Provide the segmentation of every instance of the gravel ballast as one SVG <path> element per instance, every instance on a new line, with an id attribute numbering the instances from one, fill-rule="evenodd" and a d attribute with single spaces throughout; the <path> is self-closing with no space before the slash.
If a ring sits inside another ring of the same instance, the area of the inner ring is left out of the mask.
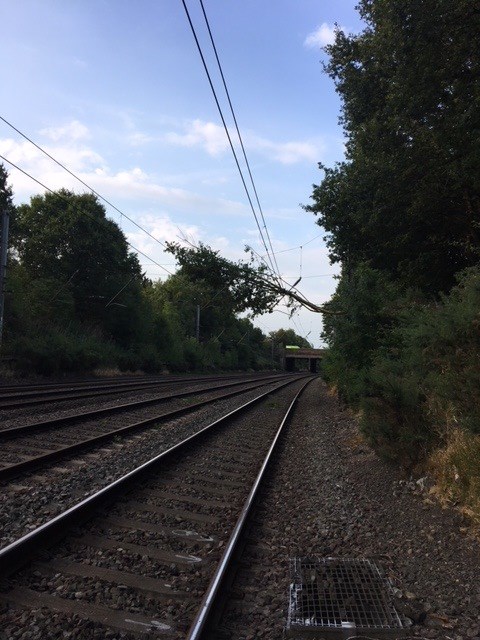
<path id="1" fill-rule="evenodd" d="M 197 444 L 181 452 L 145 477 L 95 518 L 78 527 L 59 545 L 43 553 L 38 563 L 10 576 L 4 591 L 29 589 L 29 600 L 22 605 L 29 609 L 26 616 L 21 607 L 5 605 L 3 630 L 9 640 L 75 637 L 85 640 L 96 637 L 134 640 L 131 634 L 113 630 L 97 620 L 89 625 L 73 617 L 70 611 L 84 611 L 84 607 L 98 606 L 120 612 L 122 619 L 121 627 L 137 614 L 167 625 L 171 630 L 169 637 L 181 640 L 194 614 L 274 434 L 295 392 L 303 382 L 299 381 L 270 396 L 219 428 L 214 430 Z M 168 580 L 169 595 L 149 593 L 148 580 Z M 41 593 L 55 603 L 48 611 L 37 606 Z M 133 575 L 141 576 L 142 587 L 133 589 L 128 585 Z M 89 575 L 68 572 L 73 563 L 82 566 Z M 158 637 L 157 631 L 144 629 L 141 635 L 146 638 Z M 106 577 L 114 572 L 122 572 L 122 576 L 111 583 Z M 156 527 L 151 531 L 145 528 L 147 522 Z M 60 607 L 63 611 L 60 616 L 52 612 Z M 129 511 L 133 511 L 134 519 L 130 521 Z"/>
<path id="2" fill-rule="evenodd" d="M 361 440 L 356 422 L 318 380 L 307 388 L 288 428 L 268 483 L 263 491 L 234 591 L 240 596 L 226 615 L 231 640 L 270 640 L 282 638 L 286 621 L 289 580 L 289 558 L 296 556 L 354 558 L 374 558 L 383 565 L 396 590 L 398 609 L 410 620 L 409 637 L 420 639 L 447 640 L 480 639 L 480 566 L 479 543 L 469 533 L 462 518 L 454 509 L 442 509 L 422 487 L 422 483 L 407 482 L 397 470 L 384 464 Z M 30 638 L 40 638 L 46 624 L 64 629 L 66 638 L 122 638 L 121 634 L 106 632 L 73 617 L 59 616 L 43 620 L 41 611 L 24 613 L 18 610 L 15 623 L 35 629 Z M 79 477 L 86 474 L 86 468 L 80 468 L 77 480 L 68 479 L 62 496 L 61 472 L 55 484 L 61 500 L 68 500 L 75 490 L 80 494 L 86 489 Z M 110 467 L 106 452 L 96 469 L 106 465 L 106 475 L 113 473 L 113 459 Z M 95 598 L 100 585 L 87 584 L 89 597 Z M 145 574 L 155 576 L 154 569 L 146 566 Z M 16 504 L 21 515 L 25 497 Z M 45 478 L 42 492 L 53 480 Z M 108 567 L 110 555 L 106 551 L 104 563 Z M 144 600 L 138 600 L 138 607 L 145 606 Z M 210 527 L 205 527 L 205 534 L 212 532 Z"/>
<path id="3" fill-rule="evenodd" d="M 273 384 L 248 392 L 236 397 L 218 401 L 192 414 L 158 424 L 134 435 L 127 436 L 121 440 L 63 462 L 45 467 L 34 474 L 30 473 L 14 481 L 0 483 L 1 490 L 0 501 L 0 549 L 69 507 L 162 452 L 229 411 L 268 390 L 275 388 L 278 384 Z M 111 418 L 112 428 L 116 427 L 119 418 Z"/>
<path id="4" fill-rule="evenodd" d="M 458 513 L 435 503 L 419 484 L 405 481 L 397 470 L 383 463 L 360 439 L 357 422 L 328 393 L 323 383 L 316 381 L 306 390 L 285 437 L 281 452 L 255 518 L 255 525 L 251 535 L 256 543 L 247 547 L 234 591 L 243 595 L 231 606 L 225 618 L 232 640 L 276 640 L 281 637 L 286 623 L 289 579 L 288 559 L 295 556 L 306 557 L 372 558 L 382 563 L 396 590 L 396 606 L 411 625 L 408 632 L 410 637 L 443 640 L 466 640 L 480 637 L 480 558 L 478 541 L 464 531 L 465 524 Z"/>

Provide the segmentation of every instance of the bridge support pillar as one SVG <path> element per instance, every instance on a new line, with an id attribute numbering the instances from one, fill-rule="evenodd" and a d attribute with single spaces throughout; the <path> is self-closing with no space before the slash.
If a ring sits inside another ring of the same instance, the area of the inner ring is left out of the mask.
<path id="1" fill-rule="evenodd" d="M 288 372 L 293 372 L 295 369 L 295 359 L 291 357 L 286 357 L 285 360 L 285 370 Z"/>
<path id="2" fill-rule="evenodd" d="M 317 359 L 315 358 L 311 358 L 309 361 L 309 365 L 310 373 L 317 373 Z"/>

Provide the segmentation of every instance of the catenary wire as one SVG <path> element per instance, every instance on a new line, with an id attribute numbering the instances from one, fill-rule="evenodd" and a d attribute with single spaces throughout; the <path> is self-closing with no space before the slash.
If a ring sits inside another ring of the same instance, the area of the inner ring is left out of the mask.
<path id="1" fill-rule="evenodd" d="M 2 116 L 0 114 L 0 119 L 45 155 L 68 173 L 86 187 L 95 195 L 108 205 L 118 212 L 122 216 L 129 220 L 134 225 L 163 247 L 166 248 L 165 244 L 154 236 L 142 226 L 136 222 L 116 206 L 99 193 L 83 180 L 39 145 Z"/>
<path id="2" fill-rule="evenodd" d="M 307 298 L 295 287 L 286 281 L 285 278 L 280 275 L 279 275 L 277 280 L 283 282 L 286 287 L 288 287 L 288 289 L 296 292 L 296 294 L 304 298 L 302 299 L 307 300 Z M 268 266 L 263 255 L 262 257 L 256 250 L 251 247 L 248 248 L 259 258 L 259 260 L 262 262 L 268 267 Z M 282 298 L 284 297 L 283 295 Z"/>
<path id="3" fill-rule="evenodd" d="M 39 180 L 17 165 L 4 156 L 0 154 L 0 158 L 16 169 L 49 192 L 56 195 L 67 202 L 69 202 L 67 198 L 47 186 Z M 127 240 L 124 241 L 136 252 L 147 258 L 153 264 L 154 264 L 162 269 L 170 275 L 174 275 L 164 267 L 142 251 L 140 250 Z M 94 221 L 98 223 L 95 217 L 92 216 L 77 206 L 75 206 L 76 209 L 81 211 L 82 214 Z"/>
<path id="4" fill-rule="evenodd" d="M 251 209 L 255 219 L 262 243 L 267 253 L 270 263 L 270 267 L 274 275 L 278 277 L 275 270 L 274 264 L 267 245 L 250 195 L 237 155 L 219 102 L 207 64 L 192 21 L 185 0 L 182 0 L 182 3 L 203 65 L 216 105 L 221 118 L 222 122 L 234 159 Z"/>
<path id="5" fill-rule="evenodd" d="M 277 275 L 281 275 L 279 270 L 271 240 L 266 223 L 256 187 L 251 170 L 237 120 L 234 108 L 230 96 L 222 68 L 208 18 L 204 6 L 203 0 L 199 0 L 211 42 L 223 84 L 235 126 L 245 162 L 253 189 L 265 232 L 272 254 L 275 265 Z"/>
<path id="6" fill-rule="evenodd" d="M 320 237 L 324 234 L 320 234 L 312 238 L 306 242 L 305 242 L 301 245 L 300 245 L 282 250 L 276 251 L 275 254 L 277 255 L 283 253 L 288 252 L 304 247 Z"/>

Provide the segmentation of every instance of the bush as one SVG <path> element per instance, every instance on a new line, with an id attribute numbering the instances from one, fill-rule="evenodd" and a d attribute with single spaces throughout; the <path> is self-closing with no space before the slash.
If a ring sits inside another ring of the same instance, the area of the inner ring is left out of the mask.
<path id="1" fill-rule="evenodd" d="M 9 343 L 8 350 L 15 356 L 15 368 L 21 373 L 28 373 L 32 372 L 44 375 L 59 375 L 65 373 L 82 373 L 90 371 L 100 365 L 109 365 L 114 364 L 118 356 L 115 349 L 107 343 L 102 342 L 95 337 L 75 332 L 70 332 L 55 328 L 46 333 L 30 334 L 21 337 Z"/>
<path id="2" fill-rule="evenodd" d="M 425 403 L 416 373 L 398 371 L 392 362 L 377 362 L 371 371 L 369 381 L 370 395 L 363 398 L 360 426 L 369 443 L 383 459 L 391 462 L 396 461 L 406 468 L 411 469 L 426 456 L 435 441 L 431 426 L 425 412 Z"/>
<path id="3" fill-rule="evenodd" d="M 409 466 L 425 458 L 433 446 L 442 446 L 449 441 L 452 430 L 460 429 L 480 434 L 480 269 L 469 269 L 459 275 L 458 285 L 436 303 L 417 305 L 402 316 L 397 326 L 391 331 L 382 348 L 378 349 L 367 377 L 365 398 L 362 402 L 363 411 L 362 428 L 373 446 L 388 459 L 396 459 Z"/>
<path id="4" fill-rule="evenodd" d="M 328 381 L 334 383 L 342 400 L 355 407 L 359 406 L 361 399 L 367 392 L 367 383 L 368 373 L 379 350 L 388 340 L 393 327 L 398 323 L 398 301 L 403 299 L 405 293 L 401 292 L 384 273 L 365 264 L 360 264 L 347 275 L 343 276 L 328 308 L 339 315 L 325 316 L 323 336 L 329 347 L 322 367 Z"/>
<path id="5" fill-rule="evenodd" d="M 448 440 L 443 447 L 433 453 L 429 461 L 429 470 L 433 475 L 437 484 L 437 491 L 442 499 L 446 499 L 450 502 L 456 503 L 460 502 L 463 506 L 462 510 L 467 515 L 478 525 L 480 524 L 480 436 L 471 434 L 461 429 L 455 429 L 449 435 Z"/>

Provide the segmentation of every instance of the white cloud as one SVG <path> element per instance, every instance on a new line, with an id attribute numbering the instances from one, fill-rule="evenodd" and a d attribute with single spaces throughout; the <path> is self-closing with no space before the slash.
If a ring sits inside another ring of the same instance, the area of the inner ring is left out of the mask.
<path id="1" fill-rule="evenodd" d="M 167 213 L 163 213 L 159 215 L 151 213 L 147 213 L 140 216 L 140 222 L 141 226 L 148 230 L 159 242 L 181 242 L 184 236 L 195 244 L 201 239 L 202 234 L 200 228 L 196 225 L 185 223 L 176 224 Z M 136 246 L 150 255 L 159 254 L 163 253 L 161 246 L 148 236 L 139 230 L 134 232 L 128 233 L 128 237 Z M 159 259 L 161 255 L 156 255 Z M 171 261 L 174 261 L 172 256 Z"/>
<path id="2" fill-rule="evenodd" d="M 261 137 L 251 132 L 247 132 L 242 136 L 247 152 L 257 152 L 274 161 L 287 165 L 305 161 L 311 162 L 317 160 L 324 145 L 311 141 L 301 141 L 275 142 Z M 164 137 L 167 142 L 174 145 L 188 147 L 202 147 L 209 155 L 218 156 L 228 150 L 229 144 L 223 127 L 211 122 L 204 122 L 197 119 L 184 125 L 184 133 L 170 132 Z M 230 134 L 232 140 L 236 143 L 237 135 L 233 130 Z"/>
<path id="3" fill-rule="evenodd" d="M 186 125 L 184 134 L 180 134 L 173 132 L 167 133 L 166 138 L 167 142 L 175 145 L 188 147 L 201 146 L 211 155 L 216 156 L 227 150 L 229 145 L 224 128 L 212 122 L 204 122 L 198 119 L 191 122 Z"/>
<path id="4" fill-rule="evenodd" d="M 142 146 L 151 142 L 155 140 L 153 137 L 139 131 L 137 131 L 132 133 L 127 136 L 127 140 L 130 145 L 136 147 Z"/>
<path id="5" fill-rule="evenodd" d="M 86 183 L 105 197 L 116 204 L 120 199 L 149 202 L 156 207 L 166 207 L 171 210 L 188 212 L 195 215 L 206 214 L 228 216 L 249 216 L 246 204 L 224 198 L 206 196 L 189 190 L 167 186 L 159 183 L 156 178 L 137 166 L 113 172 L 107 165 L 101 155 L 91 148 L 71 137 L 62 143 L 52 145 L 44 144 L 43 148 L 51 155 L 67 167 Z M 34 146 L 27 142 L 7 138 L 0 140 L 0 153 L 12 162 L 36 178 L 50 189 L 55 190 L 63 187 L 77 191 L 84 191 L 85 187 L 71 175 L 66 172 Z M 39 192 L 39 185 L 14 168 L 8 168 L 16 202 L 22 202 Z M 53 128 L 49 133 L 56 132 Z M 61 129 L 69 130 L 67 126 Z"/>
<path id="6" fill-rule="evenodd" d="M 74 141 L 91 138 L 88 128 L 77 120 L 74 120 L 64 126 L 44 128 L 40 132 L 40 134 L 56 142 L 62 140 L 69 140 Z"/>
<path id="7" fill-rule="evenodd" d="M 72 60 L 73 65 L 78 68 L 83 70 L 88 68 L 88 65 L 86 61 L 82 59 L 77 57 L 73 57 Z"/>
<path id="8" fill-rule="evenodd" d="M 332 26 L 327 23 L 322 23 L 318 28 L 307 36 L 304 42 L 304 45 L 309 48 L 317 48 L 319 49 L 325 46 L 333 43 L 335 38 L 335 27 L 333 24 Z"/>
<path id="9" fill-rule="evenodd" d="M 313 162 L 318 160 L 322 145 L 319 145 L 309 141 L 299 142 L 276 143 L 263 138 L 252 136 L 247 136 L 248 143 L 248 147 L 262 153 L 271 159 L 286 165 L 293 164 L 304 161 Z"/>
<path id="10" fill-rule="evenodd" d="M 26 141 L 20 142 L 10 138 L 6 139 L 0 139 L 0 151 L 3 155 L 14 163 L 19 165 L 28 172 L 34 171 L 34 176 L 39 177 L 47 172 L 49 173 L 56 165 L 49 159 L 38 149 Z M 61 145 L 43 145 L 44 150 L 74 172 L 89 170 L 104 164 L 100 155 L 90 148 L 81 146 Z M 52 187 L 57 189 L 57 184 Z M 69 178 L 65 172 L 61 172 Z M 58 172 L 62 171 L 59 167 Z"/>

